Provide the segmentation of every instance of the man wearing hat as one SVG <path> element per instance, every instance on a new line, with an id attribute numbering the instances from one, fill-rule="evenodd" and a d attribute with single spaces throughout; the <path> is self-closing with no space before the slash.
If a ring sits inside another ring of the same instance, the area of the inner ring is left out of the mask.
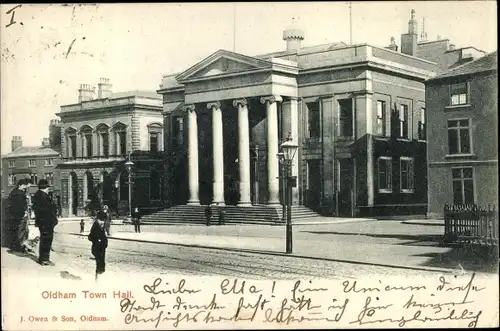
<path id="1" fill-rule="evenodd" d="M 35 193 L 34 198 L 35 226 L 39 228 L 40 233 L 39 256 L 39 263 L 42 265 L 50 265 L 50 254 L 52 242 L 53 241 L 54 229 L 58 222 L 57 217 L 57 206 L 53 203 L 48 194 L 50 186 L 46 179 L 41 179 L 38 183 L 39 190 Z"/>
<path id="2" fill-rule="evenodd" d="M 30 179 L 24 178 L 18 181 L 17 185 L 10 193 L 8 199 L 8 211 L 10 227 L 9 239 L 11 240 L 10 245 L 14 251 L 23 252 L 31 251 L 30 250 L 27 243 L 28 237 L 28 213 L 27 215 L 28 204 L 26 195 L 26 191 L 31 183 Z"/>

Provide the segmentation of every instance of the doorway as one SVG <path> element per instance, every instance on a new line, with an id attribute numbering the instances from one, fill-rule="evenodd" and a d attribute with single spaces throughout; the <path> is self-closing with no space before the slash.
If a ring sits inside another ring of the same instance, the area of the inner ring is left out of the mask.
<path id="1" fill-rule="evenodd" d="M 71 201 L 70 202 L 70 210 L 69 214 L 75 216 L 77 216 L 78 204 L 79 204 L 78 197 L 78 182 L 76 173 L 72 172 L 70 174 L 70 197 Z"/>
<path id="2" fill-rule="evenodd" d="M 321 203 L 322 181 L 321 160 L 317 159 L 307 160 L 307 174 L 306 178 L 307 180 L 306 184 L 305 197 L 305 205 L 309 208 L 315 211 L 320 211 Z"/>
<path id="3" fill-rule="evenodd" d="M 353 217 L 353 210 L 355 202 L 354 195 L 354 164 L 353 159 L 348 158 L 338 159 L 338 178 L 337 182 L 338 206 L 338 216 L 343 217 Z"/>

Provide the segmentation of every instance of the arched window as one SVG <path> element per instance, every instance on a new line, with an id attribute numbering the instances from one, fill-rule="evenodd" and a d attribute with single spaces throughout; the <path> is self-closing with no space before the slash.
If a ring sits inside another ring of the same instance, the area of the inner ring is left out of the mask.
<path id="1" fill-rule="evenodd" d="M 96 129 L 97 133 L 98 153 L 99 156 L 108 156 L 110 155 L 109 134 L 109 129 L 108 125 L 104 124 L 99 124 Z"/>
<path id="2" fill-rule="evenodd" d="M 155 169 L 152 169 L 150 173 L 149 189 L 150 195 L 150 200 L 160 200 L 161 198 L 161 177 L 159 171 Z"/>
<path id="3" fill-rule="evenodd" d="M 160 123 L 152 123 L 148 125 L 149 151 L 151 152 L 155 152 L 162 151 L 163 149 L 162 139 L 163 127 Z"/>
<path id="4" fill-rule="evenodd" d="M 75 158 L 77 155 L 76 129 L 72 127 L 70 127 L 66 130 L 65 135 L 66 144 L 65 153 L 66 157 L 71 158 Z"/>
<path id="5" fill-rule="evenodd" d="M 84 157 L 89 157 L 93 156 L 93 130 L 90 126 L 86 125 L 80 129 L 80 130 L 82 141 L 82 153 Z"/>
<path id="6" fill-rule="evenodd" d="M 116 155 L 123 155 L 127 154 L 127 127 L 124 123 L 119 122 L 113 127 L 115 138 L 115 145 Z"/>

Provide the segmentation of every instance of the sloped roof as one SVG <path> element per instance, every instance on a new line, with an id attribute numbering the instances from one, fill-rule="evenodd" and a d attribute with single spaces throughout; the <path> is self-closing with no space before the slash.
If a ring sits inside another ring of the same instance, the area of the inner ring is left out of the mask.
<path id="1" fill-rule="evenodd" d="M 445 78 L 464 75 L 468 75 L 492 70 L 497 70 L 497 51 L 491 53 L 479 58 L 464 64 L 451 69 L 429 80 L 429 81 L 433 81 Z"/>
<path id="2" fill-rule="evenodd" d="M 302 47 L 297 53 L 298 55 L 302 55 L 320 52 L 331 50 L 340 47 L 344 47 L 348 45 L 343 42 L 334 42 L 332 43 L 323 44 L 314 46 Z M 292 52 L 282 51 L 275 52 L 259 55 L 254 56 L 255 58 L 266 59 L 274 57 L 278 57 L 290 54 L 294 54 Z"/>
<path id="3" fill-rule="evenodd" d="M 59 156 L 59 153 L 52 149 L 53 148 L 38 146 L 23 146 L 25 147 L 20 147 L 2 157 L 7 158 L 12 158 L 32 156 Z"/>

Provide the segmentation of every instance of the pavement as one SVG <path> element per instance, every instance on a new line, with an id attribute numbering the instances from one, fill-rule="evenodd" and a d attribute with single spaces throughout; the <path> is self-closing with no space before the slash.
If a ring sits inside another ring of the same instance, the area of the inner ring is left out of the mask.
<path id="1" fill-rule="evenodd" d="M 143 225 L 140 233 L 135 233 L 131 225 L 116 225 L 111 228 L 110 240 L 117 240 L 231 251 L 268 255 L 279 255 L 307 259 L 342 262 L 396 268 L 435 271 L 454 271 L 466 268 L 479 268 L 481 264 L 475 257 L 464 257 L 462 252 L 457 252 L 455 248 L 443 247 L 440 242 L 443 234 L 443 228 L 437 225 L 439 221 L 431 221 L 424 223 L 419 220 L 412 222 L 397 222 L 392 220 L 388 221 L 295 225 L 293 229 L 293 254 L 285 254 L 285 226 L 254 225 L 236 224 L 206 226 L 202 225 Z M 87 232 L 81 234 L 73 227 L 67 233 L 79 236 L 86 236 Z"/>

